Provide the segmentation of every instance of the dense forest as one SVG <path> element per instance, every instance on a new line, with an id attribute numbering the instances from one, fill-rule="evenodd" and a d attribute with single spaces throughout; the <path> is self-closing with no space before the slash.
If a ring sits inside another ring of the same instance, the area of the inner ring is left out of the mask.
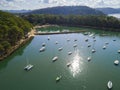
<path id="1" fill-rule="evenodd" d="M 87 15 L 83 16 L 85 15 L 66 15 L 68 16 L 64 15 L 53 15 L 41 14 L 37 15 L 39 14 L 35 14 L 33 15 L 22 15 L 23 18 L 27 20 L 31 23 L 35 25 L 51 24 L 63 25 L 67 26 L 71 26 L 84 27 L 93 27 L 103 29 L 116 31 L 120 31 L 120 22 L 117 18 L 110 16 L 102 15 L 98 16 L 94 15 L 90 15 L 86 16 Z"/>
<path id="2" fill-rule="evenodd" d="M 10 47 L 15 45 L 16 43 L 17 42 L 22 38 L 29 32 L 32 27 L 32 26 L 28 21 L 24 20 L 21 18 L 17 16 L 1 11 L 0 12 L 0 57 L 4 52 L 5 54 L 5 51 L 9 50 Z"/>
<path id="3" fill-rule="evenodd" d="M 59 6 L 57 7 L 53 7 L 40 9 L 31 11 L 27 13 L 24 14 L 47 14 L 62 15 L 104 15 L 104 13 L 98 10 L 85 6 Z"/>

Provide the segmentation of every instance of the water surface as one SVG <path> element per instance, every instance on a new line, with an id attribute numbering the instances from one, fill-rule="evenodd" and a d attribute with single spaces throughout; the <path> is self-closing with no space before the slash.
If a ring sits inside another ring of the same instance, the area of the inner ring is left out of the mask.
<path id="1" fill-rule="evenodd" d="M 119 86 L 120 80 L 119 81 L 120 75 L 120 65 L 116 66 L 114 64 L 114 60 L 118 59 L 119 61 L 120 57 L 120 56 L 117 52 L 120 48 L 120 37 L 119 33 L 107 32 L 102 32 L 104 31 L 85 29 L 89 32 L 90 30 L 89 35 L 84 35 L 84 33 L 59 34 L 51 35 L 39 35 L 35 36 L 33 40 L 25 46 L 19 49 L 13 54 L 5 60 L 0 62 L 0 86 L 1 90 L 107 90 L 107 83 L 110 79 L 113 83 L 113 90 L 120 90 L 120 84 Z M 33 67 L 30 71 L 25 71 L 24 68 L 26 66 L 27 62 L 28 62 L 34 65 L 34 69 Z M 43 52 L 39 52 L 39 50 L 42 46 L 42 42 L 46 44 L 46 50 Z M 55 78 L 61 74 L 62 78 L 58 83 L 56 83 Z M 58 60 L 54 62 L 51 61 L 54 56 L 58 56 Z M 67 67 L 66 63 L 71 63 L 71 67 Z M 93 49 L 97 50 L 96 51 L 95 53 L 91 53 L 92 48 Z M 91 61 L 88 62 L 87 58 L 91 56 Z M 59 51 L 58 49 L 63 46 L 63 50 Z M 106 49 L 102 49 L 105 44 L 107 47 Z M 68 56 L 68 52 L 72 52 L 72 54 Z M 74 44 L 77 44 L 77 47 L 73 47 Z M 104 33 L 105 37 L 100 35 Z M 107 45 L 104 43 L 106 42 L 110 43 Z M 50 36 L 50 40 L 46 39 Z M 87 47 L 90 43 L 91 47 Z M 88 39 L 88 42 L 85 41 L 85 39 Z M 95 38 L 92 38 L 94 34 Z M 58 44 L 55 43 L 57 40 Z M 66 41 L 69 39 L 71 41 Z M 93 40 L 95 39 L 96 41 Z M 117 40 L 115 41 L 112 40 Z"/>

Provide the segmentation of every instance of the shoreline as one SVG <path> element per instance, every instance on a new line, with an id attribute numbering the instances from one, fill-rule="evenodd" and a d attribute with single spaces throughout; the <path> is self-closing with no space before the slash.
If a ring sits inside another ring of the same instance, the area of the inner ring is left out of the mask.
<path id="1" fill-rule="evenodd" d="M 34 38 L 34 34 L 35 30 L 31 30 L 28 34 L 29 34 L 28 38 L 22 39 L 16 43 L 17 44 L 13 46 L 8 50 L 1 56 L 0 57 L 0 61 L 1 61 L 8 57 L 9 56 L 22 46 L 26 44 L 26 43 Z"/>

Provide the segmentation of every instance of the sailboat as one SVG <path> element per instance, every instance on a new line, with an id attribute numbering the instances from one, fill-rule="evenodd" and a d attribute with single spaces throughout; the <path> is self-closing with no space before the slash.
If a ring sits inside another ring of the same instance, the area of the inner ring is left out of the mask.
<path id="1" fill-rule="evenodd" d="M 33 67 L 33 65 L 28 63 L 28 62 L 27 60 L 27 64 L 24 68 L 24 70 L 28 71 L 32 69 Z"/>

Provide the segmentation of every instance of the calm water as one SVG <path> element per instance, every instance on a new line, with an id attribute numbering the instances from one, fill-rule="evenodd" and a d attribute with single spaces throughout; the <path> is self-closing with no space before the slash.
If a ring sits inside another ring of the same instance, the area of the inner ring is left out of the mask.
<path id="1" fill-rule="evenodd" d="M 116 33 L 106 32 L 105 33 L 109 36 L 103 36 L 99 35 L 103 32 L 91 30 L 90 35 L 85 35 L 82 33 L 63 34 L 51 35 L 41 35 L 35 36 L 33 40 L 25 46 L 16 51 L 16 52 L 5 60 L 0 62 L 0 90 L 107 90 L 107 83 L 110 79 L 113 83 L 113 89 L 111 90 L 120 90 L 120 65 L 116 66 L 114 64 L 114 60 L 118 59 L 119 61 L 120 57 L 120 56 L 117 52 L 120 48 L 120 35 Z M 27 61 L 35 66 L 29 71 L 28 72 L 23 69 L 26 65 Z M 46 50 L 43 52 L 39 52 L 39 50 L 42 46 L 42 43 L 46 43 Z M 55 78 L 61 74 L 62 78 L 58 83 L 56 83 Z M 102 48 L 105 44 L 105 42 L 109 42 L 106 49 L 104 51 Z M 54 62 L 51 61 L 54 56 L 58 56 L 58 60 Z M 94 53 L 90 53 L 93 48 L 97 51 Z M 63 47 L 63 51 L 58 51 L 59 47 Z M 88 62 L 87 58 L 90 57 L 88 56 L 92 57 L 91 61 Z M 70 62 L 71 64 L 70 68 L 65 65 Z M 96 42 L 93 41 L 93 34 L 95 34 L 95 36 Z M 68 56 L 68 52 L 72 52 L 72 54 Z M 77 47 L 73 47 L 74 44 L 77 44 Z M 88 47 L 88 43 L 89 44 L 93 45 L 90 47 Z M 89 39 L 87 43 L 85 39 Z M 50 37 L 50 40 L 47 40 L 48 37 Z M 58 44 L 55 44 L 56 41 L 58 41 Z M 67 39 L 71 39 L 68 42 Z M 117 41 L 112 41 L 115 39 Z M 77 41 L 73 40 L 77 39 Z"/>

